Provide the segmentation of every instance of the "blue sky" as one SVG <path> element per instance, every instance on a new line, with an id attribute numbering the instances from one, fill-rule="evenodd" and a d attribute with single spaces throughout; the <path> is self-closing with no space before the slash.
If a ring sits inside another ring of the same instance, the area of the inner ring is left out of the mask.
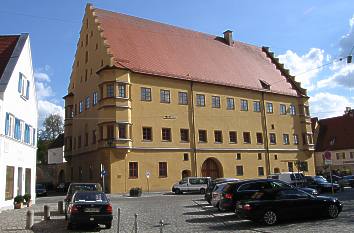
<path id="1" fill-rule="evenodd" d="M 123 13 L 174 25 L 198 31 L 221 36 L 223 31 L 229 29 L 234 31 L 234 39 L 240 41 L 261 46 L 269 46 L 290 70 L 292 74 L 300 74 L 297 78 L 309 91 L 312 115 L 322 118 L 343 114 L 344 108 L 348 106 L 354 107 L 354 70 L 354 64 L 349 65 L 344 62 L 334 62 L 337 57 L 349 55 L 349 51 L 354 45 L 354 6 L 353 1 L 320 1 L 300 0 L 294 1 L 286 0 L 258 1 L 252 0 L 236 1 L 180 0 L 176 1 L 156 0 L 145 1 L 131 0 L 104 0 L 99 1 L 90 1 L 95 7 Z M 25 0 L 2 0 L 0 11 L 0 34 L 18 34 L 24 32 L 30 33 L 33 59 L 39 102 L 40 115 L 42 119 L 51 112 L 62 112 L 63 102 L 62 98 L 66 93 L 84 11 L 87 1 L 71 0 L 52 1 L 44 0 L 29 1 Z M 314 68 L 328 64 L 318 70 Z"/>

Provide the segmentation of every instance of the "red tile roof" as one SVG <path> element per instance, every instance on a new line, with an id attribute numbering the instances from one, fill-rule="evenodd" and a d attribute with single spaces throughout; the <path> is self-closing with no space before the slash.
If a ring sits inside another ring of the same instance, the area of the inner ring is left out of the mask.
<path id="1" fill-rule="evenodd" d="M 12 54 L 15 47 L 20 36 L 16 35 L 14 36 L 0 36 L 0 79 Z"/>
<path id="2" fill-rule="evenodd" d="M 110 53 L 112 53 L 115 59 L 115 66 L 122 68 L 126 68 L 135 72 L 208 83 L 224 85 L 256 90 L 264 90 L 259 80 L 263 80 L 267 83 L 271 84 L 270 91 L 282 94 L 296 96 L 299 94 L 266 55 L 262 50 L 262 48 L 235 41 L 232 46 L 227 45 L 223 38 L 189 30 L 165 24 L 126 15 L 98 9 L 94 9 L 95 14 L 103 31 L 103 36 L 108 44 Z"/>
<path id="3" fill-rule="evenodd" d="M 320 152 L 328 150 L 354 149 L 354 112 L 350 113 L 342 116 L 331 118 L 319 120 L 319 132 L 317 141 L 316 146 L 316 151 Z"/>

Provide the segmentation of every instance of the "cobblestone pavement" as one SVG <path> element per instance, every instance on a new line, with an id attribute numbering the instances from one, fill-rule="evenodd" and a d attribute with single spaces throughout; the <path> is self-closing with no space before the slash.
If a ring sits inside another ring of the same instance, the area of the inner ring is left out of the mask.
<path id="1" fill-rule="evenodd" d="M 206 203 L 201 195 L 182 195 L 158 194 L 150 193 L 138 198 L 134 198 L 118 195 L 112 195 L 111 199 L 114 209 L 114 220 L 112 229 L 95 229 L 85 228 L 70 232 L 117 232 L 117 208 L 121 208 L 121 217 L 120 232 L 129 233 L 133 233 L 134 215 L 137 212 L 138 232 L 160 232 L 159 226 L 159 222 L 162 218 L 165 223 L 164 232 L 270 232 L 354 232 L 354 190 L 352 189 L 336 195 L 344 202 L 344 209 L 338 218 L 333 220 L 329 219 L 295 220 L 297 221 L 284 222 L 272 227 L 268 227 L 244 220 L 238 220 L 233 213 L 221 213 Z M 27 232 L 56 233 L 69 232 L 66 228 L 66 222 L 63 216 L 57 213 L 57 202 L 64 199 L 62 195 L 55 197 L 48 197 L 38 198 L 36 204 L 31 207 L 35 212 L 35 223 L 32 230 L 25 230 L 25 223 L 26 213 L 29 208 L 25 208 L 20 210 L 9 210 L 0 212 L 0 232 Z M 51 220 L 47 221 L 43 221 L 43 209 L 44 205 L 49 205 L 51 210 Z"/>

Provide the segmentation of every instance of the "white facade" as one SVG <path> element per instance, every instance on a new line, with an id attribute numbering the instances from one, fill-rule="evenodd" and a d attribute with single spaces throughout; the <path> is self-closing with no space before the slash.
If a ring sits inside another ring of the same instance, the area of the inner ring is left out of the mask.
<path id="1" fill-rule="evenodd" d="M 56 148 L 48 149 L 48 164 L 58 164 L 66 162 L 65 158 L 64 157 L 64 146 Z"/>
<path id="2" fill-rule="evenodd" d="M 4 73 L 1 79 L 5 80 L 4 75 L 10 76 L 7 79 L 6 87 L 2 87 L 6 84 L 0 82 L 0 89 L 2 88 L 0 95 L 0 192 L 0 209 L 13 208 L 13 198 L 17 195 L 23 195 L 30 192 L 34 204 L 35 200 L 36 162 L 37 138 L 37 123 L 38 119 L 37 102 L 32 64 L 30 44 L 29 36 L 26 34 L 22 34 L 19 39 Z M 22 81 L 21 85 L 18 83 Z"/>

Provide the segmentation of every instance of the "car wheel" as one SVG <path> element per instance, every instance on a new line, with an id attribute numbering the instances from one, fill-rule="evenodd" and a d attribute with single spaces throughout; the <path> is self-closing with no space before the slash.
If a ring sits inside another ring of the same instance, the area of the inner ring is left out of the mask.
<path id="1" fill-rule="evenodd" d="M 110 229 L 112 225 L 112 223 L 107 223 L 106 225 L 105 223 L 105 228 L 108 229 Z"/>
<path id="2" fill-rule="evenodd" d="M 277 222 L 278 218 L 277 220 L 277 215 L 274 211 L 270 210 L 267 210 L 263 215 L 263 222 L 267 225 L 273 225 Z"/>
<path id="3" fill-rule="evenodd" d="M 220 202 L 218 202 L 216 206 L 218 210 L 218 211 L 222 211 L 222 209 L 220 207 Z"/>
<path id="4" fill-rule="evenodd" d="M 201 194 L 205 194 L 205 189 L 203 188 L 201 188 L 200 191 Z"/>
<path id="5" fill-rule="evenodd" d="M 179 189 L 175 189 L 175 194 L 182 194 L 182 191 Z"/>
<path id="6" fill-rule="evenodd" d="M 328 207 L 328 216 L 331 218 L 335 218 L 339 215 L 339 211 L 338 207 L 334 204 L 330 204 Z"/>

